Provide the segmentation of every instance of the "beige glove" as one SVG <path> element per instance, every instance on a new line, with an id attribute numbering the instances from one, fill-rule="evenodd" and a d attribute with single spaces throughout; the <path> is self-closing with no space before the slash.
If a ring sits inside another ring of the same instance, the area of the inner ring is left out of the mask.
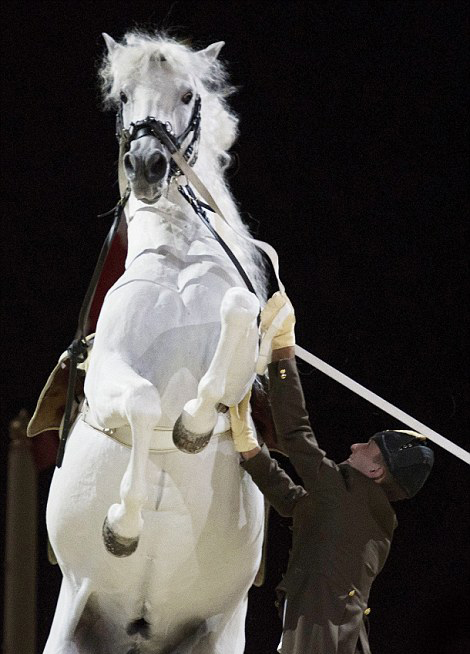
<path id="1" fill-rule="evenodd" d="M 262 336 L 256 370 L 257 374 L 263 375 L 271 358 L 271 351 L 295 345 L 295 315 L 294 310 L 290 301 L 285 293 L 276 292 L 268 301 L 261 313 L 261 320 L 260 327 Z"/>
<path id="2" fill-rule="evenodd" d="M 276 292 L 268 301 L 261 313 L 261 330 L 264 335 L 269 331 L 275 331 L 272 340 L 272 349 L 277 349 L 295 345 L 295 314 L 291 303 L 287 295 Z"/>
<path id="3" fill-rule="evenodd" d="M 259 446 L 258 442 L 251 427 L 249 419 L 250 411 L 250 405 L 251 389 L 237 406 L 229 407 L 231 423 L 232 436 L 235 448 L 237 452 L 247 452 Z"/>

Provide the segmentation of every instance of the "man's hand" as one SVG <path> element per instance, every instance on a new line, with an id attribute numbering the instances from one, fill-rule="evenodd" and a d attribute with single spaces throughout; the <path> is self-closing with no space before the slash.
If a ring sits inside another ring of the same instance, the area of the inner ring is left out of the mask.
<path id="1" fill-rule="evenodd" d="M 236 451 L 240 452 L 244 459 L 251 458 L 257 454 L 260 449 L 258 442 L 254 434 L 249 421 L 251 389 L 239 404 L 235 406 L 229 407 L 232 435 Z"/>
<path id="2" fill-rule="evenodd" d="M 293 307 L 287 295 L 276 292 L 268 301 L 261 313 L 261 330 L 263 335 L 268 331 L 274 331 L 272 342 L 272 350 L 295 346 L 295 315 Z"/>
<path id="3" fill-rule="evenodd" d="M 285 293 L 276 292 L 268 301 L 261 313 L 261 323 L 260 325 L 262 337 L 256 370 L 257 374 L 265 374 L 266 368 L 269 362 L 279 360 L 285 358 L 293 358 L 295 355 L 294 345 L 295 347 L 295 314 L 291 303 Z"/>

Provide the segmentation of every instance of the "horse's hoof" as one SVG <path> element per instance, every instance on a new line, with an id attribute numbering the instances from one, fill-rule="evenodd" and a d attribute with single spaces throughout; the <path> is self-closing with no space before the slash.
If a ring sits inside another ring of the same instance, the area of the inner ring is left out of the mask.
<path id="1" fill-rule="evenodd" d="M 139 540 L 139 537 L 133 538 L 126 538 L 118 535 L 110 528 L 107 517 L 105 519 L 102 532 L 104 543 L 107 551 L 117 557 L 127 557 L 134 553 L 137 548 Z"/>
<path id="2" fill-rule="evenodd" d="M 173 430 L 173 442 L 178 449 L 186 453 L 194 454 L 203 450 L 208 444 L 213 432 L 213 429 L 206 433 L 200 434 L 196 434 L 188 430 L 184 425 L 182 420 L 182 416 L 180 416 L 175 423 Z"/>

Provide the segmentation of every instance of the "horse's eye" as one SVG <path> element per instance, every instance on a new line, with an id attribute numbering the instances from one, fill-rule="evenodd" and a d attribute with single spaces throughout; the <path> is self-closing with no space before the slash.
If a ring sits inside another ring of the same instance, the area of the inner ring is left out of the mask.
<path id="1" fill-rule="evenodd" d="M 181 98 L 183 103 L 185 104 L 189 104 L 191 101 L 193 97 L 193 93 L 191 91 L 187 91 Z"/>
<path id="2" fill-rule="evenodd" d="M 123 104 L 127 103 L 128 99 L 127 95 L 122 91 L 120 93 L 120 99 Z"/>

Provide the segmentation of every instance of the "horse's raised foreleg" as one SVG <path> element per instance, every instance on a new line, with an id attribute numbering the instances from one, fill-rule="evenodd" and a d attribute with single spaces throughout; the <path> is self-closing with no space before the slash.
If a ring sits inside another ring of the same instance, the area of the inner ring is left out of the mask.
<path id="1" fill-rule="evenodd" d="M 242 288 L 232 288 L 227 291 L 221 305 L 221 333 L 215 353 L 208 370 L 199 382 L 197 398 L 187 402 L 173 429 L 173 440 L 180 450 L 190 453 L 196 453 L 202 450 L 208 443 L 217 420 L 217 404 L 223 403 L 229 406 L 238 403 L 248 390 L 253 382 L 258 346 L 258 334 L 256 321 L 259 311 L 259 302 L 255 295 Z"/>
<path id="2" fill-rule="evenodd" d="M 140 376 L 125 363 L 119 359 L 110 357 L 107 363 L 108 373 L 105 377 L 107 383 L 100 386 L 101 411 L 95 410 L 98 422 L 105 425 L 110 423 L 104 415 L 119 416 L 129 424 L 132 432 L 132 447 L 129 462 L 120 484 L 120 503 L 113 504 L 108 511 L 103 527 L 103 536 L 106 549 L 116 556 L 127 556 L 133 553 L 137 547 L 143 525 L 142 508 L 147 498 L 146 470 L 152 433 L 161 416 L 161 405 L 159 393 L 153 384 Z"/>

